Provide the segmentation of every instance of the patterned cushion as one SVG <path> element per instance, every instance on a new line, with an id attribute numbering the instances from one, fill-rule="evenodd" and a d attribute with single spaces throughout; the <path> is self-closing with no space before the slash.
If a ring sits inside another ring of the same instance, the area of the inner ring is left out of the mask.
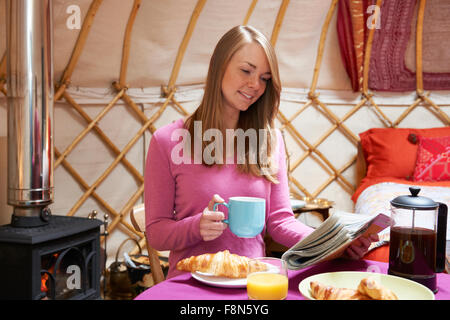
<path id="1" fill-rule="evenodd" d="M 414 181 L 439 181 L 450 180 L 450 136 L 433 138 L 427 138 L 419 136 L 419 145 L 414 173 Z"/>

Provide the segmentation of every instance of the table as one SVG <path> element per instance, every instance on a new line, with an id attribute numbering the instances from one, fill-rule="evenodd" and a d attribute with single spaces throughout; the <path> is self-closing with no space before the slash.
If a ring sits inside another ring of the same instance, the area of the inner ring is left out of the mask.
<path id="1" fill-rule="evenodd" d="M 326 220 L 329 216 L 329 210 L 333 207 L 331 206 L 325 207 L 321 207 L 317 206 L 317 207 L 306 206 L 301 208 L 293 209 L 293 211 L 295 216 L 298 217 L 300 214 L 308 212 L 315 212 L 321 215 L 322 217 L 322 221 Z"/>
<path id="2" fill-rule="evenodd" d="M 135 298 L 138 300 L 247 300 L 246 288 L 221 288 L 209 286 L 198 281 L 192 278 L 190 273 L 186 273 L 164 281 L 148 289 Z M 388 264 L 386 263 L 367 260 L 356 260 L 336 259 L 334 260 L 320 263 L 316 265 L 297 271 L 289 270 L 288 274 L 289 278 L 289 288 L 287 300 L 305 300 L 298 290 L 298 284 L 304 279 L 315 274 L 327 272 L 342 271 L 375 271 L 380 273 L 387 274 Z M 435 296 L 436 300 L 450 300 L 450 275 L 443 273 L 437 273 L 438 292 Z"/>

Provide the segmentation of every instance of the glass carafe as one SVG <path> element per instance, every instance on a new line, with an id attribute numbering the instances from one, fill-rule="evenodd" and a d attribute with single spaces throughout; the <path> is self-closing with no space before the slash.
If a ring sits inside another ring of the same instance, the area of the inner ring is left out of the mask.
<path id="1" fill-rule="evenodd" d="M 388 273 L 394 275 L 410 279 L 420 283 L 424 285 L 434 292 L 437 292 L 436 276 L 435 272 L 439 272 L 443 269 L 445 261 L 446 228 L 447 218 L 447 207 L 446 205 L 418 195 L 420 188 L 414 187 L 409 187 L 411 195 L 400 196 L 391 201 L 391 224 L 390 235 L 389 266 Z"/>

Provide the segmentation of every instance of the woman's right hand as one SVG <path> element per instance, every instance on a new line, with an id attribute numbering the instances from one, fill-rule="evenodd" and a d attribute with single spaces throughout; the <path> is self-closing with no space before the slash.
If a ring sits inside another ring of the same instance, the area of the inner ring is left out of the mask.
<path id="1" fill-rule="evenodd" d="M 202 217 L 200 219 L 200 234 L 204 241 L 210 241 L 215 239 L 219 237 L 227 227 L 227 224 L 221 221 L 225 219 L 223 212 L 217 211 L 213 211 L 213 207 L 215 203 L 221 203 L 225 202 L 219 195 L 215 194 L 210 201 L 207 207 L 203 211 Z"/>

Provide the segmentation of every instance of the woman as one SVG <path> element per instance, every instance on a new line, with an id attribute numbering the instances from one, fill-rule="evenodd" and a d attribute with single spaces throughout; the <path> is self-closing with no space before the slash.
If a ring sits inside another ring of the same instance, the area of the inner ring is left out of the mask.
<path id="1" fill-rule="evenodd" d="M 151 139 L 146 165 L 145 184 L 146 230 L 150 244 L 157 250 L 170 250 L 168 278 L 180 273 L 175 268 L 177 262 L 184 258 L 205 253 L 213 253 L 227 249 L 232 253 L 252 257 L 265 256 L 264 235 L 265 231 L 277 242 L 290 248 L 313 230 L 295 219 L 290 206 L 284 145 L 280 132 L 274 129 L 274 120 L 279 108 L 281 86 L 274 49 L 263 34 L 250 26 L 237 26 L 228 31 L 219 41 L 211 58 L 203 99 L 197 110 L 185 120 L 181 119 L 157 130 Z M 225 213 L 213 210 L 214 203 L 226 201 L 233 196 L 247 196 L 264 198 L 266 202 L 265 228 L 262 233 L 253 238 L 240 238 L 233 234 L 222 221 Z M 265 132 L 269 138 L 257 137 L 257 143 L 249 141 L 243 148 L 238 148 L 235 139 L 222 138 L 239 129 L 243 132 Z M 347 250 L 349 257 L 360 258 L 371 242 L 363 239 L 360 245 Z M 214 134 L 214 143 L 204 137 L 212 130 Z M 194 139 L 202 143 L 191 143 Z"/>

